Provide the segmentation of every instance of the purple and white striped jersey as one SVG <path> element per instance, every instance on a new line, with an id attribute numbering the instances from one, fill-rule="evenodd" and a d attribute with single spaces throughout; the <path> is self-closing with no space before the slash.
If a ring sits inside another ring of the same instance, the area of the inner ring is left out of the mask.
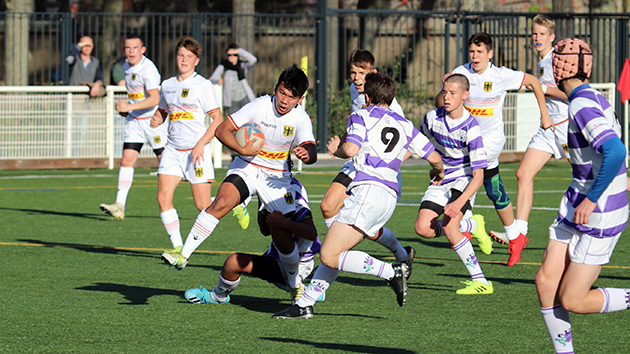
<path id="1" fill-rule="evenodd" d="M 440 107 L 432 110 L 425 115 L 420 127 L 420 131 L 430 139 L 433 139 L 433 144 L 443 160 L 445 176 L 442 185 L 448 184 L 461 178 L 465 178 L 469 182 L 472 177 L 472 170 L 487 168 L 487 158 L 482 139 L 479 125 L 474 117 L 466 110 L 464 110 L 464 116 L 459 119 L 452 119 L 448 117 L 444 107 Z"/>
<path id="2" fill-rule="evenodd" d="M 430 142 L 411 122 L 389 109 L 376 105 L 372 105 L 367 108 L 355 112 L 348 118 L 347 135 L 346 141 L 351 142 L 359 146 L 359 152 L 352 158 L 357 174 L 349 188 L 359 184 L 375 184 L 387 187 L 395 197 L 398 193 L 398 182 L 397 177 L 406 152 L 414 153 L 425 159 L 436 149 Z"/>
<path id="3" fill-rule="evenodd" d="M 295 213 L 289 220 L 300 223 L 307 218 L 312 218 L 312 214 L 310 209 L 307 192 L 302 184 L 293 176 L 291 184 L 295 191 L 294 198 L 297 208 Z M 292 239 L 297 243 L 301 263 L 307 263 L 312 261 L 321 248 L 321 243 L 318 237 L 313 241 L 307 240 L 294 234 Z M 278 251 L 273 241 L 263 256 L 279 259 Z"/>
<path id="4" fill-rule="evenodd" d="M 584 200 L 600 170 L 603 158 L 597 150 L 608 139 L 621 136 L 621 128 L 613 108 L 601 93 L 587 85 L 582 85 L 575 89 L 569 97 L 569 108 L 568 145 L 572 168 L 572 181 L 564 196 L 559 210 L 558 221 L 594 237 L 602 238 L 614 236 L 625 229 L 628 218 L 628 206 L 626 170 L 625 163 L 599 199 L 596 208 L 589 217 L 589 223 L 581 225 L 574 224 L 574 210 Z"/>

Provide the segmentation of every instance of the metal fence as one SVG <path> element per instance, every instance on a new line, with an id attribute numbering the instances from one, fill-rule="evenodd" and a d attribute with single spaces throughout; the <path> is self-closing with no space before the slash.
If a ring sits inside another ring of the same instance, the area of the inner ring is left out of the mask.
<path id="1" fill-rule="evenodd" d="M 349 55 L 357 46 L 374 52 L 379 69 L 390 74 L 398 81 L 397 97 L 405 110 L 406 116 L 417 123 L 432 106 L 433 98 L 440 88 L 442 75 L 467 61 L 467 38 L 477 31 L 488 31 L 495 39 L 494 64 L 534 73 L 538 57 L 530 38 L 532 13 L 495 13 L 351 10 L 333 9 L 318 5 L 318 13 L 310 15 L 284 15 L 266 14 L 244 15 L 206 13 L 202 14 L 107 14 L 99 13 L 57 14 L 40 13 L 26 14 L 0 14 L 0 59 L 0 82 L 8 86 L 17 75 L 29 85 L 57 85 L 68 80 L 68 68 L 64 60 L 72 45 L 82 35 L 90 35 L 95 41 L 94 55 L 103 63 L 104 74 L 108 77 L 110 64 L 123 55 L 122 47 L 123 39 L 128 33 L 138 33 L 145 38 L 147 56 L 155 62 L 164 80 L 176 73 L 174 50 L 177 40 L 185 34 L 198 38 L 204 49 L 197 72 L 208 77 L 221 60 L 229 43 L 236 42 L 258 57 L 258 63 L 250 70 L 248 80 L 257 95 L 271 92 L 280 71 L 293 63 L 299 63 L 304 56 L 308 59 L 310 85 L 306 108 L 313 118 L 318 140 L 323 143 L 329 136 L 341 133 L 350 110 L 349 79 Z M 557 22 L 556 37 L 575 36 L 585 39 L 594 48 L 595 60 L 592 82 L 616 82 L 629 47 L 628 14 L 547 14 Z M 16 43 L 28 43 L 29 53 L 22 61 L 17 53 Z"/>

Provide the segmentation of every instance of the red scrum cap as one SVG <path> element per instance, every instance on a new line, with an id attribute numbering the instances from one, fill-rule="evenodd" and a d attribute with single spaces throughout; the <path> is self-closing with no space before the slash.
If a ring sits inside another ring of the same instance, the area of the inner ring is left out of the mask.
<path id="1" fill-rule="evenodd" d="M 562 40 L 555 45 L 552 62 L 553 62 L 554 77 L 557 83 L 565 79 L 575 78 L 586 79 L 590 79 L 593 61 L 592 51 L 588 44 L 581 40 L 576 38 L 567 38 Z"/>

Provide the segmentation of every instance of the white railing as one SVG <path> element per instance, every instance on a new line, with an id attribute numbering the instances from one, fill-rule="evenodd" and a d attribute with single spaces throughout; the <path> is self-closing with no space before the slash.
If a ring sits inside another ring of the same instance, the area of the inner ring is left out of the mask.
<path id="1" fill-rule="evenodd" d="M 114 103 L 119 99 L 127 100 L 126 88 L 117 86 L 106 86 L 106 97 L 98 98 L 90 98 L 88 94 L 89 90 L 88 86 L 22 86 L 18 87 L 0 86 L 0 159 L 5 160 L 34 159 L 63 159 L 106 158 L 110 169 L 114 169 L 114 157 L 122 157 L 122 152 L 125 118 L 117 114 Z M 213 160 L 215 167 L 222 167 L 222 147 L 216 138 L 212 140 Z M 139 157 L 153 157 L 154 154 L 149 144 L 145 144 Z M 215 85 L 219 103 L 222 99 L 221 86 Z"/>
<path id="2" fill-rule="evenodd" d="M 540 125 L 540 112 L 533 92 L 523 90 L 518 92 L 511 92 L 507 94 L 505 101 L 503 113 L 506 138 L 506 142 L 503 152 L 525 152 L 531 138 L 536 134 Z M 601 92 L 612 105 L 615 105 L 616 93 L 616 83 L 592 83 L 591 86 Z M 629 146 L 626 140 L 625 145 Z M 629 131 L 626 126 L 625 131 Z"/>

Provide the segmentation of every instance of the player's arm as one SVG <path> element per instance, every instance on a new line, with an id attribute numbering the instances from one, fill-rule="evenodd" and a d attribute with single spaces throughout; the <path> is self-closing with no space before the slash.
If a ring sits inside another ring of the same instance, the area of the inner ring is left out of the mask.
<path id="1" fill-rule="evenodd" d="M 483 183 L 484 169 L 476 169 L 472 171 L 473 177 L 470 181 L 466 188 L 462 193 L 458 199 L 448 204 L 444 208 L 444 214 L 452 218 L 457 217 L 465 203 L 476 193 Z"/>
<path id="2" fill-rule="evenodd" d="M 589 217 L 596 207 L 599 199 L 603 193 L 613 180 L 622 167 L 626 156 L 626 149 L 621 141 L 618 137 L 608 138 L 597 150 L 602 154 L 602 163 L 599 172 L 594 181 L 587 195 L 574 211 L 574 220 L 576 224 L 585 224 L 589 222 Z"/>
<path id="3" fill-rule="evenodd" d="M 151 118 L 150 125 L 152 128 L 156 128 L 160 125 L 164 123 L 168 114 L 167 112 L 159 108 L 158 108 L 154 114 Z"/>
<path id="4" fill-rule="evenodd" d="M 443 161 L 441 157 L 435 149 L 426 159 L 429 163 L 432 168 L 430 172 L 431 183 L 434 185 L 439 185 L 444 178 L 444 174 Z"/>
<path id="5" fill-rule="evenodd" d="M 556 86 L 548 86 L 545 95 L 551 97 L 553 97 L 561 99 L 568 99 L 568 97 L 565 92 L 561 90 Z"/>
<path id="6" fill-rule="evenodd" d="M 127 113 L 131 111 L 136 110 L 147 109 L 152 108 L 158 105 L 160 98 L 160 93 L 158 88 L 147 91 L 148 97 L 141 101 L 136 103 L 131 104 L 122 100 L 117 101 L 116 107 L 119 113 Z"/>
<path id="7" fill-rule="evenodd" d="M 223 117 L 220 108 L 217 108 L 207 113 L 212 119 L 212 121 L 206 132 L 204 134 L 199 140 L 193 149 L 192 154 L 192 158 L 193 164 L 203 160 L 203 155 L 205 150 L 205 146 L 215 137 L 215 133 L 218 126 L 223 122 Z"/>
<path id="8" fill-rule="evenodd" d="M 541 122 L 540 126 L 544 129 L 548 128 L 553 127 L 553 123 L 546 106 L 545 95 L 539 80 L 537 78 L 530 74 L 525 73 L 525 77 L 523 83 L 523 85 L 531 88 L 535 96 L 538 103 L 541 114 Z"/>
<path id="9" fill-rule="evenodd" d="M 337 135 L 329 140 L 327 147 L 329 153 L 336 157 L 343 158 L 350 158 L 354 156 L 358 153 L 360 149 L 359 145 L 352 142 L 346 141 L 342 141 Z"/>
<path id="10" fill-rule="evenodd" d="M 294 148 L 293 152 L 295 153 L 296 157 L 303 161 L 306 164 L 314 164 L 317 160 L 317 155 L 316 144 L 308 142 Z"/>
<path id="11" fill-rule="evenodd" d="M 317 237 L 317 231 L 312 219 L 312 216 L 306 217 L 300 222 L 293 221 L 287 218 L 279 211 L 274 211 L 274 212 L 267 214 L 265 218 L 265 222 L 268 226 L 269 230 L 274 229 L 283 229 L 288 231 L 295 235 L 310 241 L 314 241 Z M 260 223 L 260 216 L 259 221 Z"/>
<path id="12" fill-rule="evenodd" d="M 244 146 L 241 146 L 237 141 L 234 135 L 234 131 L 238 129 L 232 120 L 233 119 L 227 119 L 222 121 L 218 126 L 215 131 L 215 135 L 219 140 L 222 144 L 244 156 L 254 156 L 261 152 L 264 144 L 258 142 L 253 140 L 248 143 Z"/>

